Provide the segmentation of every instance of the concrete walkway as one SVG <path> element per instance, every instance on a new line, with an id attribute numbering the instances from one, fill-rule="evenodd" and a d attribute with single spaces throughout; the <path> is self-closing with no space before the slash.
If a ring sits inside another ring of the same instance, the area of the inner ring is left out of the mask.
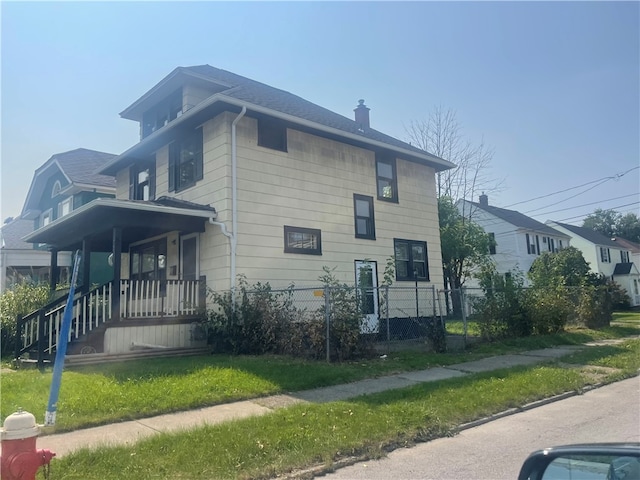
<path id="1" fill-rule="evenodd" d="M 237 419 L 266 414 L 276 409 L 304 402 L 321 403 L 344 400 L 366 394 L 401 388 L 425 382 L 435 381 L 516 366 L 540 364 L 569 354 L 584 347 L 578 346 L 562 346 L 551 348 L 499 356 L 448 366 L 408 372 L 345 384 L 292 393 L 287 395 L 283 394 L 218 405 L 210 407 L 130 421 L 122 422 L 64 433 L 40 436 L 37 441 L 37 447 L 52 450 L 59 458 L 85 446 L 91 448 L 108 445 L 121 445 L 132 444 L 146 437 L 162 432 L 186 430 L 205 425 L 212 425 Z"/>

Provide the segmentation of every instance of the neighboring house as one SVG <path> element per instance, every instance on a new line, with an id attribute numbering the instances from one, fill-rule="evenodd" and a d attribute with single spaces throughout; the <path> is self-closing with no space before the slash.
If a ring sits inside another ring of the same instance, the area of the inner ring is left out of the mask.
<path id="1" fill-rule="evenodd" d="M 22 238 L 34 231 L 33 221 L 20 218 L 7 220 L 0 230 L 1 245 L 0 250 L 0 292 L 4 292 L 5 289 L 19 283 L 50 283 L 50 253 L 44 250 L 35 248 L 33 244 L 24 242 Z M 60 275 L 63 280 L 68 279 L 68 268 L 70 264 L 70 255 L 66 253 L 59 256 L 58 263 L 61 269 Z"/>
<path id="2" fill-rule="evenodd" d="M 233 288 L 237 275 L 245 275 L 249 283 L 270 282 L 272 286 L 317 285 L 323 266 L 331 267 L 342 282 L 377 285 L 387 259 L 395 255 L 396 284 L 443 286 L 443 281 L 435 182 L 435 174 L 454 165 L 369 127 L 369 109 L 360 100 L 354 121 L 282 90 L 206 65 L 176 69 L 122 112 L 120 116 L 140 123 L 140 142 L 106 164 L 99 172 L 117 177 L 116 199 L 99 199 L 82 206 L 71 215 L 48 224 L 27 238 L 32 242 L 42 242 L 59 251 L 71 251 L 84 246 L 83 252 L 103 252 L 112 255 L 115 289 L 105 293 L 111 310 L 104 314 L 104 340 L 94 344 L 111 354 L 129 351 L 133 342 L 174 347 L 195 347 L 203 342 L 194 323 L 208 287 L 221 292 Z M 374 297 L 371 304 L 370 330 L 376 332 L 378 303 Z"/>
<path id="3" fill-rule="evenodd" d="M 640 271 L 633 257 L 637 258 L 637 248 L 634 256 L 632 256 L 630 246 L 634 243 L 619 239 L 610 238 L 591 229 L 547 220 L 548 225 L 571 236 L 571 244 L 582 252 L 585 259 L 590 265 L 591 271 L 611 279 L 624 288 L 630 297 L 632 306 L 640 306 Z"/>
<path id="4" fill-rule="evenodd" d="M 510 275 L 514 272 L 519 271 L 524 275 L 525 285 L 530 284 L 527 274 L 536 258 L 545 251 L 555 252 L 569 246 L 570 236 L 533 219 L 517 211 L 504 209 L 489 205 L 488 196 L 482 193 L 478 203 L 466 200 L 459 201 L 457 205 L 461 214 L 482 227 L 494 242 L 489 252 L 499 274 L 504 275 Z M 474 278 L 464 284 L 469 287 L 477 287 L 478 283 Z"/>
<path id="5" fill-rule="evenodd" d="M 54 155 L 35 171 L 20 217 L 2 227 L 3 240 L 1 270 L 2 282 L 2 290 L 16 281 L 53 282 L 55 278 L 50 276 L 50 268 L 53 261 L 55 267 L 61 267 L 56 280 L 63 283 L 68 282 L 68 271 L 70 264 L 70 254 L 66 252 L 53 259 L 45 244 L 26 243 L 22 239 L 37 229 L 71 213 L 76 209 L 96 198 L 115 196 L 115 181 L 112 177 L 96 173 L 97 169 L 113 158 L 112 154 L 81 148 Z M 104 283 L 112 278 L 112 270 L 106 263 L 106 257 L 101 260 L 95 256 L 90 281 L 94 283 Z"/>

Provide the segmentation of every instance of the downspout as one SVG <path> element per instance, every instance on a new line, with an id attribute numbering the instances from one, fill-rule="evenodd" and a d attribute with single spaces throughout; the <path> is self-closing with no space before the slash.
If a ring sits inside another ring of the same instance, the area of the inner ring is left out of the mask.
<path id="1" fill-rule="evenodd" d="M 231 130 L 231 152 L 232 174 L 232 230 L 230 233 L 223 222 L 214 221 L 214 217 L 209 219 L 209 224 L 221 226 L 222 234 L 229 238 L 231 250 L 230 271 L 230 289 L 232 293 L 232 298 L 235 305 L 235 289 L 236 267 L 237 228 L 237 142 L 236 127 L 238 123 L 246 113 L 246 106 L 243 106 L 241 111 L 232 123 Z"/>

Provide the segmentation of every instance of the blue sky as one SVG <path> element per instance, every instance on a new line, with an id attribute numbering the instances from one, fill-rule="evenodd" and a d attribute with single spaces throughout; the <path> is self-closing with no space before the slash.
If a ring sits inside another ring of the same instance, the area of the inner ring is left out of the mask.
<path id="1" fill-rule="evenodd" d="M 119 154 L 138 141 L 138 125 L 117 115 L 177 66 L 210 64 L 289 91 L 350 118 L 360 97 L 370 106 L 372 127 L 407 141 L 406 127 L 411 121 L 424 120 L 436 105 L 455 110 L 465 136 L 475 144 L 482 140 L 494 150 L 491 175 L 504 181 L 502 190 L 491 195 L 490 204 L 517 209 L 542 221 L 551 219 L 581 224 L 581 217 L 599 207 L 638 212 L 640 148 L 640 2 L 614 2 L 392 2 L 274 2 L 104 2 L 35 3 L 3 1 L 2 5 L 1 218 L 19 214 L 35 169 L 54 154 L 81 147 Z M 585 187 L 534 201 L 527 200 L 587 183 Z M 629 170 L 619 179 L 604 179 Z"/>

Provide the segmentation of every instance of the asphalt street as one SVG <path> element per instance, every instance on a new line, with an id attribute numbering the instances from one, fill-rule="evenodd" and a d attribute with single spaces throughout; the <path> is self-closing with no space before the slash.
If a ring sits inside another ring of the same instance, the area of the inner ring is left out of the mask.
<path id="1" fill-rule="evenodd" d="M 640 441 L 640 377 L 634 377 L 569 398 L 506 417 L 463 431 L 454 437 L 440 439 L 405 449 L 396 450 L 382 460 L 361 462 L 322 477 L 327 480 L 435 479 L 439 480 L 460 479 L 496 480 L 517 478 L 522 463 L 532 451 L 553 446 L 576 443 Z"/>

